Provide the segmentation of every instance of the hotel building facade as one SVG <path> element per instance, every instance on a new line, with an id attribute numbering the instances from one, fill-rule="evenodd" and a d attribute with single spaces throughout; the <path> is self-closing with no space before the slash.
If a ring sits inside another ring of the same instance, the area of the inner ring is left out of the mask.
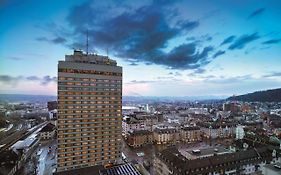
<path id="1" fill-rule="evenodd" d="M 58 66 L 58 128 L 57 139 L 58 143 L 57 172 L 98 165 L 105 165 L 109 163 L 115 163 L 121 156 L 122 113 L 122 67 L 117 66 L 117 62 L 108 58 L 108 57 L 95 54 L 86 54 L 81 51 L 74 51 L 74 55 L 65 55 L 65 61 L 59 61 Z"/>

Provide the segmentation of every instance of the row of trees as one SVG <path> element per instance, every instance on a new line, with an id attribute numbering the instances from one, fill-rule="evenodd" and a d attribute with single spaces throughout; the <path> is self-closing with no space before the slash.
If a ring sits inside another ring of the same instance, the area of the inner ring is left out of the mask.
<path id="1" fill-rule="evenodd" d="M 0 112 L 0 128 L 1 128 L 5 127 L 7 123 L 6 124 L 5 114 Z"/>

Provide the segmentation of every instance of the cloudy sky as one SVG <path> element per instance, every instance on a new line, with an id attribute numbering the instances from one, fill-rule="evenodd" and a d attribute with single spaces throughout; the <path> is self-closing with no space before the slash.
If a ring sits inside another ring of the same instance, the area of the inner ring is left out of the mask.
<path id="1" fill-rule="evenodd" d="M 258 90 L 271 89 L 281 87 L 281 0 L 215 0 L 211 1 L 201 0 L 196 1 L 190 0 L 180 1 L 170 0 L 137 0 L 133 1 L 115 0 L 110 1 L 56 0 L 43 1 L 31 0 L 1 0 L 0 8 L 0 93 L 14 93 L 56 95 L 57 60 L 63 60 L 65 54 L 71 54 L 75 48 L 85 50 L 86 36 L 87 29 L 89 34 L 89 51 L 104 55 L 108 53 L 111 58 L 117 60 L 118 64 L 123 67 L 123 95 L 150 96 L 199 96 L 216 95 L 214 96 L 241 94 Z"/>

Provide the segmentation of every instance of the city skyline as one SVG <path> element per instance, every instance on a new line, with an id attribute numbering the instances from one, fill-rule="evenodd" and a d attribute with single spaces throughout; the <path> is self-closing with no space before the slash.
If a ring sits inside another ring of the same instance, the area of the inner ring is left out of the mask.
<path id="1" fill-rule="evenodd" d="M 198 2 L 184 1 L 111 1 L 104 2 L 94 1 L 51 1 L 39 3 L 33 0 L 28 0 L 23 3 L 16 1 L 5 1 L 0 3 L 0 18 L 2 22 L 0 40 L 0 93 L 13 93 L 55 95 L 57 91 L 57 60 L 63 60 L 64 55 L 72 53 L 74 49 L 86 50 L 86 30 L 89 35 L 89 51 L 103 55 L 107 55 L 118 62 L 123 68 L 124 79 L 123 90 L 123 95 L 160 96 L 196 96 L 241 94 L 258 90 L 278 88 L 281 84 L 280 58 L 281 48 L 281 25 L 279 21 L 281 14 L 279 9 L 281 3 L 276 0 L 266 1 L 215 1 L 202 3 Z"/>

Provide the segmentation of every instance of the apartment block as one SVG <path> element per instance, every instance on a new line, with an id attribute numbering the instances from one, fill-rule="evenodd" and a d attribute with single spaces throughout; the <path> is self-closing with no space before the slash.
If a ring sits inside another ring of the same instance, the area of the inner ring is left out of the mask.
<path id="1" fill-rule="evenodd" d="M 192 126 L 188 126 L 190 127 L 185 127 L 181 128 L 180 133 L 180 137 L 181 141 L 186 142 L 195 142 L 200 141 L 202 140 L 201 135 L 200 127 Z"/>
<path id="2" fill-rule="evenodd" d="M 57 136 L 58 142 L 58 172 L 92 166 L 99 165 L 105 165 L 111 163 L 115 163 L 121 156 L 121 151 L 122 115 L 122 67 L 117 66 L 117 62 L 107 57 L 95 54 L 86 54 L 81 51 L 74 51 L 74 54 L 65 56 L 65 61 L 59 61 L 58 66 L 58 132 Z"/>
<path id="3" fill-rule="evenodd" d="M 252 174 L 257 171 L 260 171 L 262 166 L 272 161 L 272 154 L 270 150 L 264 147 L 231 153 L 222 154 L 214 156 L 210 156 L 202 158 L 194 159 L 189 159 L 184 156 L 179 152 L 177 148 L 171 147 L 159 152 L 154 160 L 155 175 L 216 175 L 225 174 L 223 175 L 246 174 Z"/>

